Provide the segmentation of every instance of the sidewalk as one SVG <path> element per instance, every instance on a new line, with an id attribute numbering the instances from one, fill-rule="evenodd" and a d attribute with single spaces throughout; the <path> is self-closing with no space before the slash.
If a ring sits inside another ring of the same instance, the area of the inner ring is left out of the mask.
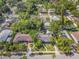
<path id="1" fill-rule="evenodd" d="M 55 50 L 55 54 L 57 55 L 60 55 L 60 53 L 56 45 L 54 46 Z"/>

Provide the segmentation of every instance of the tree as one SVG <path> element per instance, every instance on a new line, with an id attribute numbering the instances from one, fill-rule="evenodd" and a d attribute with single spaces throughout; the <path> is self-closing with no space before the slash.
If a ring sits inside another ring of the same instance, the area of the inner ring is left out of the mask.
<path id="1" fill-rule="evenodd" d="M 31 30 L 29 33 L 29 34 L 32 38 L 34 42 L 36 39 L 35 39 L 38 33 L 39 32 L 35 30 Z"/>
<path id="2" fill-rule="evenodd" d="M 11 12 L 10 8 L 6 5 L 2 7 L 1 11 L 4 13 Z"/>
<path id="3" fill-rule="evenodd" d="M 74 43 L 73 40 L 67 38 L 65 39 L 66 38 L 62 39 L 64 38 L 61 38 L 57 39 L 56 43 L 59 49 L 68 55 L 69 54 L 70 54 L 72 50 L 71 45 Z"/>
<path id="4" fill-rule="evenodd" d="M 18 45 L 18 50 L 21 51 L 26 51 L 27 50 L 27 46 L 24 44 L 20 43 L 16 44 Z"/>
<path id="5" fill-rule="evenodd" d="M 43 3 L 43 7 L 48 10 L 49 9 L 53 8 L 54 6 L 54 4 L 49 2 L 44 1 L 46 2 Z"/>
<path id="6" fill-rule="evenodd" d="M 55 44 L 55 40 L 54 37 L 51 36 L 50 38 L 50 42 L 54 45 Z"/>
<path id="7" fill-rule="evenodd" d="M 23 55 L 22 58 L 23 59 L 27 59 L 27 56 Z"/>
<path id="8" fill-rule="evenodd" d="M 0 0 L 0 16 L 2 16 L 2 7 L 3 7 L 5 3 L 4 4 L 4 0 Z"/>
<path id="9" fill-rule="evenodd" d="M 28 12 L 23 12 L 19 11 L 18 14 L 20 19 L 26 19 L 30 18 L 30 16 Z M 17 9 L 17 11 L 18 11 L 18 10 Z"/>
<path id="10" fill-rule="evenodd" d="M 0 9 L 2 7 L 4 3 L 3 0 L 0 0 Z"/>
<path id="11" fill-rule="evenodd" d="M 36 44 L 35 42 L 35 47 L 38 48 L 40 48 L 42 45 L 42 40 L 38 39 L 37 40 Z"/>
<path id="12" fill-rule="evenodd" d="M 6 3 L 13 7 L 14 6 L 19 2 L 23 0 L 6 0 Z"/>
<path id="13" fill-rule="evenodd" d="M 55 38 L 57 38 L 58 34 L 58 30 L 59 31 L 61 26 L 60 21 L 53 21 L 50 23 L 50 26 L 49 30 L 53 32 L 54 33 L 52 33 Z"/>
<path id="14" fill-rule="evenodd" d="M 76 9 L 76 5 L 73 4 L 73 1 L 64 0 L 60 0 L 56 3 L 55 4 L 56 13 L 60 14 L 61 16 L 61 21 L 62 19 L 61 25 L 62 23 L 62 28 L 63 30 L 64 22 L 64 15 L 66 11 L 66 10 L 70 10 L 71 13 L 71 11 Z"/>
<path id="15" fill-rule="evenodd" d="M 60 21 L 52 21 L 50 27 L 52 32 L 58 32 L 58 31 L 60 28 Z"/>
<path id="16" fill-rule="evenodd" d="M 20 22 L 14 23 L 11 25 L 11 29 L 15 32 L 23 32 L 21 31 L 26 30 L 26 25 L 27 27 L 28 20 L 24 20 L 22 19 L 23 20 L 18 21 Z M 26 33 L 26 32 L 25 31 L 25 33 Z"/>

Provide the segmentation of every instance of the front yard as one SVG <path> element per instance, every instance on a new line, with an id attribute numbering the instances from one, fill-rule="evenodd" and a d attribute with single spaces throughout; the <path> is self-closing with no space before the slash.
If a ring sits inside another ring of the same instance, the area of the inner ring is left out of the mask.
<path id="1" fill-rule="evenodd" d="M 55 51 L 54 46 L 51 44 L 43 44 L 43 46 L 42 46 L 39 48 L 38 48 L 33 44 L 32 43 L 31 48 L 33 52 L 36 51 Z"/>
<path id="2" fill-rule="evenodd" d="M 53 45 L 51 44 L 46 44 L 44 45 L 46 49 L 46 51 L 55 51 L 55 49 Z"/>

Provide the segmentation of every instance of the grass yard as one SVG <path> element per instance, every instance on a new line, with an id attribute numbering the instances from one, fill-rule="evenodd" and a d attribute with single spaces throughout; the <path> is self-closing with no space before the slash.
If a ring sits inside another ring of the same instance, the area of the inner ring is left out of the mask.
<path id="1" fill-rule="evenodd" d="M 51 44 L 45 44 L 46 50 L 49 51 L 54 51 L 55 50 L 53 45 Z"/>
<path id="2" fill-rule="evenodd" d="M 32 48 L 31 46 L 32 51 L 45 51 L 47 50 L 43 47 L 45 46 L 43 46 L 39 48 L 37 48 L 34 44 Z"/>

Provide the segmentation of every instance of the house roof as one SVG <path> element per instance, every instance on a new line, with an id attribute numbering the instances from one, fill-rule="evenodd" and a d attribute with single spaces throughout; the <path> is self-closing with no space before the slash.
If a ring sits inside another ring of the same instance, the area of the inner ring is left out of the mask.
<path id="1" fill-rule="evenodd" d="M 71 35 L 73 39 L 77 42 L 79 41 L 79 32 L 73 32 Z"/>
<path id="2" fill-rule="evenodd" d="M 43 8 L 39 11 L 42 13 L 47 13 L 46 9 Z"/>
<path id="3" fill-rule="evenodd" d="M 60 18 L 60 17 L 55 15 L 51 17 L 53 18 L 52 19 L 56 21 L 61 19 Z"/>
<path id="4" fill-rule="evenodd" d="M 42 40 L 44 42 L 49 42 L 50 40 L 49 41 L 50 35 L 40 33 L 39 35 L 38 33 L 38 38 Z"/>
<path id="5" fill-rule="evenodd" d="M 3 41 L 7 40 L 9 35 L 13 32 L 12 31 L 7 29 L 6 29 L 2 31 L 1 30 L 0 36 L 0 40 Z"/>
<path id="6" fill-rule="evenodd" d="M 55 12 L 55 9 L 48 9 L 49 14 L 50 13 Z"/>
<path id="7" fill-rule="evenodd" d="M 18 33 L 15 35 L 15 37 L 13 41 L 14 42 L 31 42 L 32 40 L 32 39 L 28 34 L 24 34 Z"/>
<path id="8" fill-rule="evenodd" d="M 79 22 L 79 17 L 72 16 L 72 17 L 74 20 Z"/>

